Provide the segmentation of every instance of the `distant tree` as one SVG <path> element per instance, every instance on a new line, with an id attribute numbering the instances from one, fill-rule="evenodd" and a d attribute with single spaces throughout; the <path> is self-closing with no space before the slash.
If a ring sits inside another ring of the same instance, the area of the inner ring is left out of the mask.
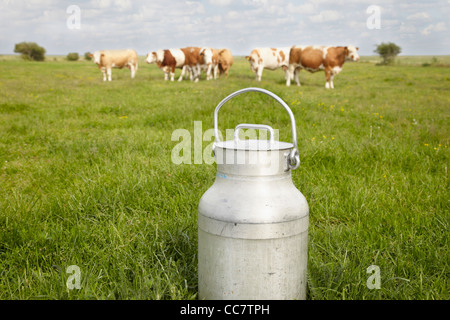
<path id="1" fill-rule="evenodd" d="M 44 48 L 33 42 L 22 42 L 15 45 L 14 53 L 21 53 L 21 55 L 24 60 L 43 61 L 45 60 L 45 55 L 46 51 Z"/>
<path id="2" fill-rule="evenodd" d="M 86 52 L 84 55 L 85 60 L 87 61 L 91 61 L 92 60 L 91 53 L 90 52 Z"/>
<path id="3" fill-rule="evenodd" d="M 382 58 L 383 60 L 382 64 L 386 65 L 392 63 L 397 55 L 402 52 L 401 51 L 401 47 L 398 46 L 394 43 L 391 42 L 387 43 L 382 43 L 378 45 L 374 51 L 374 52 L 379 54 Z"/>
<path id="4" fill-rule="evenodd" d="M 77 53 L 69 53 L 66 58 L 69 61 L 78 61 L 79 59 L 79 54 Z"/>

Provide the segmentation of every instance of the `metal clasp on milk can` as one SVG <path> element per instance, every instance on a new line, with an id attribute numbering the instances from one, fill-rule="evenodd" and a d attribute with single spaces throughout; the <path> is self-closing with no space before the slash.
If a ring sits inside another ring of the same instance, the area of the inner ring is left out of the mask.
<path id="1" fill-rule="evenodd" d="M 292 182 L 291 170 L 297 169 L 300 163 L 297 143 L 295 119 L 291 110 L 283 100 L 269 91 L 258 88 L 247 88 L 233 93 L 220 102 L 215 110 L 214 117 L 215 142 L 213 149 L 217 164 L 217 172 L 214 184 L 205 192 L 200 201 L 198 211 L 198 265 L 199 299 L 274 299 L 306 299 L 306 281 L 309 215 L 309 208 L 305 198 Z M 218 112 L 225 103 L 234 97 L 247 92 L 258 92 L 266 94 L 278 101 L 290 115 L 293 143 L 275 141 L 273 128 L 266 125 L 240 124 L 235 129 L 234 141 L 220 141 L 218 126 Z M 239 140 L 239 130 L 243 128 L 264 129 L 269 131 L 270 140 Z"/>

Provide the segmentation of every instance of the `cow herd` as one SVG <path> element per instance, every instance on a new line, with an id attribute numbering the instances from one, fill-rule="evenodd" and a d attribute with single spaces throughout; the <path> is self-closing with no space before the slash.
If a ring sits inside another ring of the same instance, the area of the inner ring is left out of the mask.
<path id="1" fill-rule="evenodd" d="M 182 69 L 181 74 L 178 81 L 182 81 L 184 76 L 185 77 L 189 76 L 192 81 L 198 82 L 200 78 L 203 69 L 206 73 L 206 80 L 217 79 L 219 72 L 228 76 L 228 72 L 233 63 L 233 57 L 229 49 L 220 49 L 192 47 L 178 49 L 160 50 L 153 52 L 147 54 L 146 62 L 150 64 L 155 63 L 165 74 L 165 80 L 168 80 L 170 74 L 170 80 L 174 81 L 175 68 L 179 68 Z"/>
<path id="2" fill-rule="evenodd" d="M 284 48 L 257 48 L 252 50 L 249 56 L 244 57 L 249 61 L 251 69 L 255 74 L 255 80 L 261 81 L 263 69 L 274 70 L 281 68 L 285 71 L 286 84 L 288 87 L 293 79 L 299 87 L 299 73 L 302 69 L 312 72 L 324 70 L 326 79 L 325 87 L 334 89 L 333 79 L 342 69 L 346 60 L 359 61 L 358 48 L 351 45 L 349 46 L 296 46 Z M 229 49 L 217 49 L 206 47 L 184 47 L 186 48 L 159 50 L 148 53 L 146 57 L 146 63 L 155 64 L 163 71 L 165 80 L 175 81 L 175 69 L 181 69 L 181 74 L 178 81 L 189 78 L 191 81 L 198 82 L 203 70 L 206 74 L 206 80 L 217 79 L 222 73 L 228 78 L 228 73 L 233 63 L 233 55 Z M 135 50 L 104 50 L 94 52 L 91 56 L 102 72 L 104 81 L 111 81 L 111 68 L 129 68 L 131 72 L 131 78 L 134 78 L 138 69 L 138 56 Z"/>

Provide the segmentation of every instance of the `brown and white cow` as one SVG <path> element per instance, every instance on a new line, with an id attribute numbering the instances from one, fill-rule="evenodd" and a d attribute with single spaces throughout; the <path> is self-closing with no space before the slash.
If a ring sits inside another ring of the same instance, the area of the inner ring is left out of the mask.
<path id="1" fill-rule="evenodd" d="M 201 52 L 203 48 L 195 47 L 187 47 L 185 48 L 181 48 L 181 49 L 185 55 L 185 64 L 187 68 L 187 71 L 191 72 L 190 73 L 191 81 L 193 80 L 196 82 L 198 82 L 200 78 L 201 74 L 202 67 L 206 66 L 204 55 L 200 55 L 200 51 Z"/>
<path id="2" fill-rule="evenodd" d="M 178 68 L 182 69 L 182 72 L 180 76 L 179 81 L 183 78 L 185 71 L 185 57 L 184 52 L 180 49 L 168 49 L 164 50 L 158 50 L 147 54 L 146 62 L 149 64 L 156 63 L 158 67 L 163 71 L 165 75 L 164 79 L 169 81 L 169 75 L 171 81 L 174 81 L 175 73 L 175 69 Z"/>
<path id="3" fill-rule="evenodd" d="M 341 71 L 346 60 L 359 61 L 359 56 L 357 52 L 359 48 L 350 45 L 345 47 L 323 46 L 293 46 L 290 51 L 288 74 L 286 77 L 286 85 L 289 86 L 291 79 L 295 79 L 298 86 L 300 86 L 299 77 L 299 72 L 303 69 L 312 72 L 324 70 L 325 71 L 326 81 L 325 87 L 334 89 L 333 79 Z"/>
<path id="4" fill-rule="evenodd" d="M 219 64 L 219 51 L 218 49 L 203 47 L 200 51 L 200 55 L 203 56 L 204 63 L 203 66 L 205 68 L 206 74 L 206 78 L 207 80 L 216 79 L 218 78 Z"/>
<path id="5" fill-rule="evenodd" d="M 99 68 L 103 73 L 103 81 L 112 81 L 112 68 L 121 68 L 126 67 L 130 69 L 131 73 L 131 78 L 135 77 L 138 67 L 138 56 L 136 51 L 131 49 L 127 49 L 123 50 L 106 50 L 96 51 L 90 55 L 93 59 L 93 62 L 97 64 Z"/>
<path id="6" fill-rule="evenodd" d="M 257 81 L 261 81 L 262 74 L 264 69 L 275 70 L 281 67 L 286 71 L 289 64 L 289 58 L 290 48 L 257 48 L 253 49 L 249 56 L 244 57 L 250 62 L 251 69 L 255 74 L 255 78 Z"/>
<path id="7" fill-rule="evenodd" d="M 228 77 L 228 73 L 230 69 L 233 64 L 233 56 L 230 50 L 228 49 L 221 49 L 218 54 L 219 56 L 218 65 L 220 74 L 225 74 L 226 78 Z"/>

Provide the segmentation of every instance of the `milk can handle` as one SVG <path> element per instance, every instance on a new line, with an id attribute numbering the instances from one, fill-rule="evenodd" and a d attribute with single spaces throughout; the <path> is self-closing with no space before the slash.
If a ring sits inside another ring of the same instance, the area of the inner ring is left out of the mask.
<path id="1" fill-rule="evenodd" d="M 280 98 L 276 95 L 269 91 L 264 89 L 251 87 L 249 88 L 241 89 L 231 94 L 221 101 L 217 106 L 214 113 L 214 123 L 215 143 L 220 143 L 218 124 L 218 114 L 220 109 L 226 102 L 235 97 L 243 93 L 250 92 L 258 92 L 263 93 L 273 98 L 279 102 L 285 109 L 288 113 L 291 121 L 292 133 L 293 144 L 294 146 L 290 153 L 289 158 L 289 168 L 293 170 L 297 169 L 300 164 L 299 154 L 297 141 L 296 126 L 294 115 L 288 105 Z M 215 147 L 213 145 L 213 150 Z"/>
<path id="2" fill-rule="evenodd" d="M 267 130 L 269 133 L 269 145 L 273 145 L 274 143 L 274 132 L 273 128 L 267 125 L 253 124 L 240 124 L 236 126 L 234 134 L 234 140 L 236 144 L 239 140 L 239 133 L 240 129 L 246 128 L 247 129 L 258 129 Z"/>

